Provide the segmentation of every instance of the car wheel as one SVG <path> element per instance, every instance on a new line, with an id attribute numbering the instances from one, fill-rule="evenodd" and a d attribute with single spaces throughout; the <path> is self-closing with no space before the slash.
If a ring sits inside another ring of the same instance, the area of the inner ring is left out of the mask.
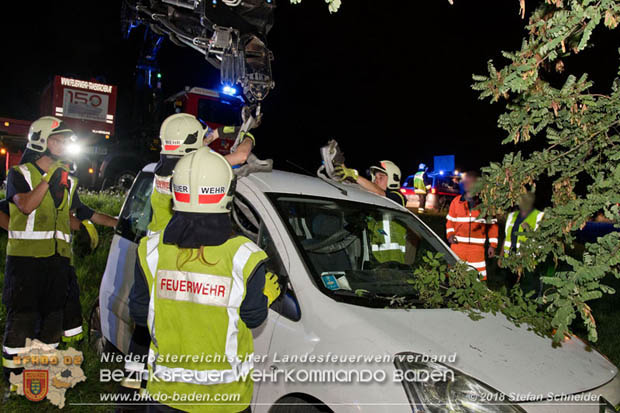
<path id="1" fill-rule="evenodd" d="M 333 411 L 316 399 L 314 403 L 299 397 L 291 396 L 286 396 L 281 399 L 270 409 L 270 413 L 314 413 L 331 412 Z"/>
<path id="2" fill-rule="evenodd" d="M 114 186 L 124 191 L 128 191 L 133 183 L 137 175 L 135 171 L 126 170 L 117 174 L 115 179 Z"/>
<path id="3" fill-rule="evenodd" d="M 98 355 L 112 351 L 113 347 L 103 335 L 101 325 L 99 301 L 97 297 L 97 302 L 93 306 L 90 312 L 88 323 L 88 340 L 89 344 Z"/>

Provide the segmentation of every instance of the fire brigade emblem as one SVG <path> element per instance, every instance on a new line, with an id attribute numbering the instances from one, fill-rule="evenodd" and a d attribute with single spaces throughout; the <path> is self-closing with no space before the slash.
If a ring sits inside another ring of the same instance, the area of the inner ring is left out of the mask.
<path id="1" fill-rule="evenodd" d="M 43 400 L 46 396 L 48 392 L 48 385 L 49 381 L 48 370 L 23 370 L 23 386 L 24 394 L 28 400 L 35 402 Z"/>

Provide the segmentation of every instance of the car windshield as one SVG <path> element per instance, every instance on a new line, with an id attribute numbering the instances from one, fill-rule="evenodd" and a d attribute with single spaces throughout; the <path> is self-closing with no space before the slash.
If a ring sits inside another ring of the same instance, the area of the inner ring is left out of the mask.
<path id="1" fill-rule="evenodd" d="M 416 268 L 423 264 L 423 258 L 429 253 L 441 252 L 445 263 L 452 266 L 454 259 L 440 239 L 410 213 L 370 204 L 333 199 L 285 194 L 271 194 L 271 199 L 294 239 L 315 283 L 322 292 L 338 300 L 360 305 L 376 307 L 385 307 L 395 303 L 410 301 L 415 305 L 421 304 L 410 283 Z"/>
<path id="2" fill-rule="evenodd" d="M 437 177 L 436 186 L 437 191 L 444 193 L 453 194 L 457 195 L 460 193 L 460 189 L 459 184 L 460 180 L 458 176 L 444 176 L 440 177 Z"/>

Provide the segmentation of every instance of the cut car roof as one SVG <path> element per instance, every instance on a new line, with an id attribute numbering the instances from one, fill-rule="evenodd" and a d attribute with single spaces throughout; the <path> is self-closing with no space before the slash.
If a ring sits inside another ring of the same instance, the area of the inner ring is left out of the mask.
<path id="1" fill-rule="evenodd" d="M 288 172 L 277 170 L 270 172 L 255 173 L 240 179 L 239 185 L 247 185 L 264 193 L 279 193 L 303 195 L 347 200 L 372 204 L 389 207 L 403 208 L 394 202 L 385 197 L 376 195 L 364 190 L 356 184 L 344 184 L 331 181 L 328 183 L 317 177 Z M 156 163 L 146 165 L 143 169 L 144 172 L 154 172 Z M 344 195 L 338 188 L 346 189 L 347 195 Z"/>

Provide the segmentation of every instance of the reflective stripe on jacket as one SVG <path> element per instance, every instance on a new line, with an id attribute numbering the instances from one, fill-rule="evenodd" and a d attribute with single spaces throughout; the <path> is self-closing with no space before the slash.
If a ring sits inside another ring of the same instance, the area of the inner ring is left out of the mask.
<path id="1" fill-rule="evenodd" d="M 454 235 L 458 243 L 479 245 L 483 247 L 488 236 L 490 246 L 496 248 L 498 245 L 498 237 L 499 231 L 496 219 L 492 219 L 488 224 L 484 219 L 479 219 L 480 211 L 476 210 L 470 210 L 467 202 L 463 196 L 457 196 L 451 203 L 447 217 L 446 228 L 446 233 L 447 237 Z"/>
<path id="2" fill-rule="evenodd" d="M 153 190 L 151 194 L 150 200 L 152 212 L 151 220 L 147 228 L 150 234 L 164 229 L 172 217 L 173 213 L 172 206 L 172 195 L 170 187 L 170 183 L 172 176 L 161 176 L 155 175 L 153 185 Z"/>
<path id="3" fill-rule="evenodd" d="M 377 221 L 371 218 L 368 223 L 372 253 L 375 258 L 378 262 L 383 263 L 392 261 L 401 263 L 405 263 L 406 243 L 406 237 L 407 235 L 406 228 L 401 224 L 392 220 L 390 216 L 385 215 L 382 221 Z"/>
<path id="4" fill-rule="evenodd" d="M 63 197 L 58 209 L 55 205 L 51 193 L 47 190 L 39 206 L 28 215 L 22 213 L 20 209 L 12 202 L 8 205 L 10 212 L 8 234 L 7 255 L 30 257 L 48 257 L 57 253 L 61 256 L 71 258 L 71 245 L 72 237 L 70 227 L 70 208 L 77 185 L 77 178 L 71 176 L 67 177 L 71 183 L 70 191 L 64 190 Z M 37 167 L 30 162 L 12 167 L 18 172 L 23 175 L 31 191 L 42 182 L 42 176 Z"/>
<path id="5" fill-rule="evenodd" d="M 246 294 L 247 282 L 258 266 L 267 259 L 265 252 L 247 238 L 239 236 L 230 239 L 220 246 L 206 247 L 202 249 L 180 249 L 174 245 L 164 244 L 162 233 L 158 232 L 143 238 L 139 243 L 138 258 L 149 288 L 149 301 L 147 323 L 152 339 L 149 352 L 148 365 L 150 377 L 147 387 L 148 394 L 167 394 L 170 401 L 175 394 L 198 393 L 204 395 L 203 400 L 215 401 L 215 404 L 193 406 L 164 402 L 168 406 L 190 411 L 226 412 L 243 410 L 251 401 L 253 387 L 251 379 L 243 380 L 253 367 L 253 344 L 252 333 L 240 317 L 240 306 Z M 217 404 L 217 394 L 238 394 L 240 398 L 234 401 L 240 405 L 231 406 L 222 401 L 222 405 Z M 181 269 L 177 268 L 178 263 L 183 264 Z M 197 259 L 201 253 L 203 259 Z"/>
<path id="6" fill-rule="evenodd" d="M 528 238 L 520 233 L 531 231 L 536 231 L 545 213 L 534 208 L 528 215 L 519 226 L 517 230 L 517 241 L 515 249 L 519 248 L 521 242 L 525 241 Z M 508 256 L 512 247 L 512 232 L 519 213 L 518 211 L 513 211 L 508 215 L 505 228 L 505 239 L 503 247 L 504 252 L 504 256 Z M 529 228 L 529 230 L 523 227 L 524 222 Z"/>

